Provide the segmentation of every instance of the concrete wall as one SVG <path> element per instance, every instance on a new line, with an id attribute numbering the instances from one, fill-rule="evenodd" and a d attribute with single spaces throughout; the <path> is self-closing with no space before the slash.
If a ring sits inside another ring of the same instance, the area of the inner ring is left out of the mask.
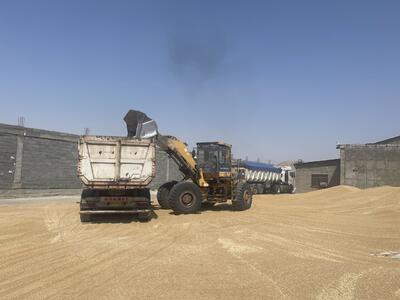
<path id="1" fill-rule="evenodd" d="M 0 124 L 0 189 L 78 189 L 82 187 L 81 183 L 77 176 L 77 163 L 78 157 L 77 144 L 80 136 L 76 135 L 23 127 L 4 124 Z M 156 170 L 156 176 L 151 183 L 150 188 L 155 189 L 166 181 L 175 180 L 180 180 L 182 176 L 175 162 L 164 152 L 157 149 L 156 154 L 157 159 Z"/>
<path id="2" fill-rule="evenodd" d="M 396 186 L 400 186 L 400 144 L 369 144 L 365 145 L 343 145 L 339 146 L 341 159 L 341 184 L 350 185 L 361 188 L 365 188 L 385 185 Z"/>
<path id="3" fill-rule="evenodd" d="M 340 184 L 340 159 L 331 159 L 333 160 L 318 161 L 310 162 L 295 164 L 296 172 L 296 192 L 301 193 L 311 191 L 319 189 L 312 186 L 311 179 L 313 174 L 328 174 L 328 187 L 336 186 Z"/>

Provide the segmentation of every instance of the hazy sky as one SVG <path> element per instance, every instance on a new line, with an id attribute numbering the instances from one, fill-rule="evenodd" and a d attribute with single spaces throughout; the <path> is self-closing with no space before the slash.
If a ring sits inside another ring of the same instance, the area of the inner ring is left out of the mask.
<path id="1" fill-rule="evenodd" d="M 371 142 L 400 134 L 400 1 L 110 1 L 3 1 L 0 5 L 0 123 L 16 124 L 18 116 L 25 116 L 26 126 L 82 134 L 85 127 L 89 127 L 92 134 L 107 135 L 126 135 L 122 118 L 129 108 L 142 110 L 156 120 L 162 133 L 175 135 L 192 145 L 197 141 L 221 140 L 232 144 L 235 156 L 277 162 L 288 159 L 318 160 L 338 157 L 335 143 L 360 143 Z"/>

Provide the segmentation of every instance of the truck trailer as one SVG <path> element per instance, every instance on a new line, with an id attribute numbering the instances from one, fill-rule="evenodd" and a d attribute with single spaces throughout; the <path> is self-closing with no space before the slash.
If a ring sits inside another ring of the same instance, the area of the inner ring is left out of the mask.
<path id="1" fill-rule="evenodd" d="M 288 166 L 281 167 L 259 162 L 247 161 L 238 161 L 237 163 L 241 176 L 250 184 L 253 194 L 258 194 L 273 193 L 277 194 L 282 193 L 293 193 L 295 190 L 295 171 L 294 167 Z"/>

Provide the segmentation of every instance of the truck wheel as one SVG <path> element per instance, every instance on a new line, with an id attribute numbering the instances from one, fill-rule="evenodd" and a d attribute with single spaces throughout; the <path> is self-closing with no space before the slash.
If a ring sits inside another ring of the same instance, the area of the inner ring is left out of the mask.
<path id="1" fill-rule="evenodd" d="M 280 194 L 281 192 L 281 186 L 280 185 L 276 185 L 275 184 L 274 189 L 275 194 Z"/>
<path id="2" fill-rule="evenodd" d="M 182 181 L 184 182 L 180 182 L 173 186 L 169 194 L 169 204 L 173 211 L 178 214 L 188 214 L 197 212 L 201 207 L 202 200 L 202 196 L 200 188 L 195 184 L 191 182 L 187 181 Z"/>
<path id="3" fill-rule="evenodd" d="M 94 197 L 96 194 L 96 190 L 90 189 L 83 189 L 81 194 L 80 205 L 80 211 L 87 210 L 88 208 L 86 201 L 86 198 L 90 197 Z M 80 214 L 80 221 L 83 222 L 90 222 L 91 220 L 91 216 L 88 214 Z"/>
<path id="4" fill-rule="evenodd" d="M 152 217 L 152 213 L 151 212 L 148 212 L 144 213 L 140 213 L 138 214 L 138 218 L 139 222 L 148 222 L 150 221 Z"/>
<path id="5" fill-rule="evenodd" d="M 252 196 L 251 189 L 248 183 L 244 182 L 241 182 L 237 185 L 236 189 L 236 193 L 235 198 L 233 201 L 232 200 L 234 209 L 240 211 L 246 210 L 250 208 L 252 204 Z"/>
<path id="6" fill-rule="evenodd" d="M 165 183 L 158 188 L 157 196 L 157 200 L 162 209 L 169 209 L 170 207 L 168 199 L 170 191 L 175 184 L 177 184 L 177 181 L 173 181 Z"/>
<path id="7" fill-rule="evenodd" d="M 91 220 L 91 216 L 87 214 L 80 214 L 80 221 L 83 222 L 90 222 Z"/>
<path id="8" fill-rule="evenodd" d="M 264 189 L 263 185 L 259 184 L 257 186 L 257 194 L 263 194 L 264 193 Z"/>

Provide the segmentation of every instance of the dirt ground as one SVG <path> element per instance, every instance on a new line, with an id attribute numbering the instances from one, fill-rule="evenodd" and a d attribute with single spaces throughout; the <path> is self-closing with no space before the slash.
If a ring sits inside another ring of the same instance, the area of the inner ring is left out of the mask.
<path id="1" fill-rule="evenodd" d="M 56 299 L 227 299 L 400 299 L 400 260 L 388 251 L 400 251 L 400 188 L 383 187 L 365 190 L 341 186 L 325 190 L 303 194 L 255 196 L 252 209 L 244 212 L 232 212 L 229 205 L 221 205 L 194 215 L 172 215 L 168 210 L 155 210 L 158 217 L 147 223 L 115 217 L 98 219 L 89 224 L 80 224 L 76 196 L 61 196 L 29 200 L 0 200 L 0 298 Z"/>

